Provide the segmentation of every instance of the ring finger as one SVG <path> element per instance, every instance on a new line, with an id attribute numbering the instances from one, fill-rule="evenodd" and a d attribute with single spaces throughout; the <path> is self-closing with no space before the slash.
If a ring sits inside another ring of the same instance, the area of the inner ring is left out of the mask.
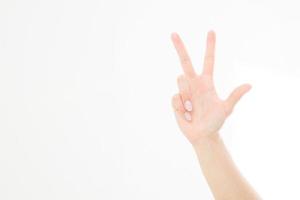
<path id="1" fill-rule="evenodd" d="M 191 94 L 188 80 L 187 79 L 184 75 L 180 75 L 177 79 L 178 89 L 179 87 L 179 92 L 181 96 L 184 107 L 186 110 L 186 111 L 190 112 L 194 109 L 193 108 L 191 100 Z"/>

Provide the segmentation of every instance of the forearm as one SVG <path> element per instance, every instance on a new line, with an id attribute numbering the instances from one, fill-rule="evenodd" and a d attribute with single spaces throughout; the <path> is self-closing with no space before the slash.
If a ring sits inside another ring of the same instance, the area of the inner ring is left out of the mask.
<path id="1" fill-rule="evenodd" d="M 258 195 L 245 179 L 240 173 L 235 165 L 222 140 L 216 133 L 213 137 L 204 137 L 201 141 L 194 144 L 193 145 L 201 167 L 203 173 L 214 196 L 216 200 L 252 200 L 261 199 Z"/>

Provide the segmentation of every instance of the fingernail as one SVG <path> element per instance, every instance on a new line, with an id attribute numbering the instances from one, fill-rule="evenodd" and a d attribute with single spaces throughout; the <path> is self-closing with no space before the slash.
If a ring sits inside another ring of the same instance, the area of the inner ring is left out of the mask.
<path id="1" fill-rule="evenodd" d="M 187 111 L 192 111 L 192 105 L 191 101 L 187 100 L 186 102 L 185 100 L 184 106 Z"/>
<path id="2" fill-rule="evenodd" d="M 187 121 L 191 121 L 192 119 L 191 114 L 189 112 L 185 112 L 184 114 L 185 118 Z"/>

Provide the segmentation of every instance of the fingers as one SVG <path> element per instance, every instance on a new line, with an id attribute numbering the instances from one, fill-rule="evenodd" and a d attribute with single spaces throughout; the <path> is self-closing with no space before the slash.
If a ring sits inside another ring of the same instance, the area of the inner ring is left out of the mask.
<path id="1" fill-rule="evenodd" d="M 184 125 L 182 124 L 186 123 L 186 121 L 185 112 L 186 112 L 182 102 L 180 94 L 175 94 L 172 98 L 172 106 L 175 113 L 175 116 L 178 123 Z"/>
<path id="2" fill-rule="evenodd" d="M 177 79 L 177 82 L 181 99 L 181 101 L 185 110 L 184 114 L 183 112 L 184 117 L 187 121 L 191 121 L 192 119 L 192 117 L 191 112 L 193 108 L 192 109 L 191 94 L 188 80 L 184 75 L 180 75 Z"/>
<path id="3" fill-rule="evenodd" d="M 193 108 L 192 109 L 191 94 L 189 83 L 187 79 L 184 75 L 179 75 L 177 79 L 177 83 L 179 91 L 184 107 L 187 111 L 191 112 Z"/>
<path id="4" fill-rule="evenodd" d="M 227 113 L 230 114 L 233 110 L 238 101 L 242 98 L 241 97 L 251 89 L 251 85 L 249 84 L 243 84 L 235 89 L 229 96 L 225 102 Z"/>
<path id="5" fill-rule="evenodd" d="M 180 94 L 175 94 L 172 99 L 172 103 L 176 118 L 177 122 L 183 125 L 183 123 L 187 121 L 191 121 L 192 118 L 190 113 L 186 111 L 182 102 L 182 99 Z"/>
<path id="6" fill-rule="evenodd" d="M 176 50 L 181 62 L 182 67 L 184 72 L 187 76 L 187 77 L 192 78 L 196 76 L 196 74 L 193 68 L 191 60 L 187 52 L 182 40 L 181 39 L 177 33 L 172 33 L 171 38 L 175 47 Z"/>
<path id="7" fill-rule="evenodd" d="M 207 35 L 206 48 L 204 60 L 204 64 L 202 74 L 208 75 L 211 76 L 213 75 L 214 62 L 215 58 L 215 45 L 216 39 L 215 32 L 212 30 L 207 33 Z"/>

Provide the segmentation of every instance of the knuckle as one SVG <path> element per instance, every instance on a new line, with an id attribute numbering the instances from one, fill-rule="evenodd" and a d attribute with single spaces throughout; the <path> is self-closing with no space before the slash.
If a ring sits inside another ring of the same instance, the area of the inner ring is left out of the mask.
<path id="1" fill-rule="evenodd" d="M 178 104 L 179 98 L 180 98 L 179 94 L 175 94 L 175 96 L 174 94 L 171 100 L 173 105 L 174 104 Z"/>
<path id="2" fill-rule="evenodd" d="M 175 102 L 178 98 L 178 94 L 174 94 L 172 97 L 172 102 Z"/>
<path id="3" fill-rule="evenodd" d="M 189 57 L 186 57 L 186 56 L 182 58 L 182 62 L 185 66 L 186 65 L 190 63 L 190 61 Z"/>
<path id="4" fill-rule="evenodd" d="M 176 95 L 173 95 L 171 103 L 174 110 L 179 111 L 180 109 L 180 105 L 179 107 L 180 103 L 179 105 L 180 98 L 179 100 L 180 97 L 179 94 L 174 94 Z"/>

